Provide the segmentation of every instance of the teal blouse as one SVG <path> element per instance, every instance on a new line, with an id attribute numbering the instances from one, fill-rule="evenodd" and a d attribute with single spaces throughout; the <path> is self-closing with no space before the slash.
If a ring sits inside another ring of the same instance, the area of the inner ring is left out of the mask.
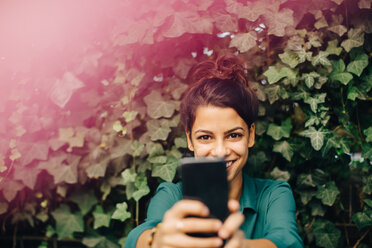
<path id="1" fill-rule="evenodd" d="M 243 189 L 240 201 L 240 211 L 245 215 L 245 220 L 241 228 L 244 232 L 247 239 L 257 239 L 264 238 L 272 241 L 279 248 L 285 248 L 290 247 L 292 248 L 303 247 L 302 241 L 298 233 L 295 217 L 296 208 L 291 188 L 287 182 L 252 178 L 243 173 Z M 141 233 L 148 229 L 152 228 L 162 221 L 164 213 L 174 205 L 178 201 L 182 199 L 182 191 L 180 182 L 177 184 L 166 182 L 159 185 L 155 195 L 151 200 L 148 208 L 147 217 L 144 223 L 133 229 L 129 234 L 126 241 L 125 248 L 135 248 L 137 240 Z"/>

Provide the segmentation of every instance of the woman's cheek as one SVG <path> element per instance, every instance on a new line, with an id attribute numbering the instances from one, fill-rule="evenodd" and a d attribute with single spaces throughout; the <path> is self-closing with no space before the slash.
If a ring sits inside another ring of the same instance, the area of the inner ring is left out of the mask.
<path id="1" fill-rule="evenodd" d="M 202 157 L 209 156 L 212 148 L 211 147 L 210 145 L 206 144 L 197 144 L 199 145 L 195 145 L 194 154 L 197 157 Z"/>

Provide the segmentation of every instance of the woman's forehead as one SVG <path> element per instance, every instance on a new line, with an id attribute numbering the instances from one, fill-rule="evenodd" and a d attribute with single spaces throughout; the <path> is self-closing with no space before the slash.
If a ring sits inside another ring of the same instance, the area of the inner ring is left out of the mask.
<path id="1" fill-rule="evenodd" d="M 197 131 L 199 129 L 224 131 L 227 131 L 234 128 L 240 127 L 247 130 L 247 125 L 244 121 L 234 109 L 229 107 L 219 107 L 211 105 L 207 105 L 205 106 L 199 106 L 196 111 L 194 124 L 192 128 L 193 132 Z"/>

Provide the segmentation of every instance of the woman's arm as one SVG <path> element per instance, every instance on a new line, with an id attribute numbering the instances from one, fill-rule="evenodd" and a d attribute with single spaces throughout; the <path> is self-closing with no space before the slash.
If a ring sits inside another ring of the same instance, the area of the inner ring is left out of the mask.
<path id="1" fill-rule="evenodd" d="M 148 241 L 150 237 L 151 233 L 151 230 L 147 230 L 143 232 L 139 237 L 137 241 L 136 248 L 149 248 L 150 246 L 148 245 Z"/>

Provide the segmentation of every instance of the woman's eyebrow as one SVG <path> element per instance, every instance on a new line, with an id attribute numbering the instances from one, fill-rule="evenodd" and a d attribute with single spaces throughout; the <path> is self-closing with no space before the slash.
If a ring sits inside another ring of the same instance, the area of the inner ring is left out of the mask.
<path id="1" fill-rule="evenodd" d="M 229 130 L 223 133 L 226 134 L 239 130 L 243 130 L 241 131 L 245 132 L 244 128 L 240 127 L 236 127 L 234 128 Z"/>
<path id="2" fill-rule="evenodd" d="M 229 130 L 223 133 L 226 134 L 239 130 L 242 130 L 243 132 L 245 131 L 244 128 L 240 127 L 236 127 L 234 128 Z M 196 134 L 200 132 L 205 133 L 211 134 L 214 133 L 208 130 L 198 129 L 200 130 L 197 130 L 193 133 Z"/>

